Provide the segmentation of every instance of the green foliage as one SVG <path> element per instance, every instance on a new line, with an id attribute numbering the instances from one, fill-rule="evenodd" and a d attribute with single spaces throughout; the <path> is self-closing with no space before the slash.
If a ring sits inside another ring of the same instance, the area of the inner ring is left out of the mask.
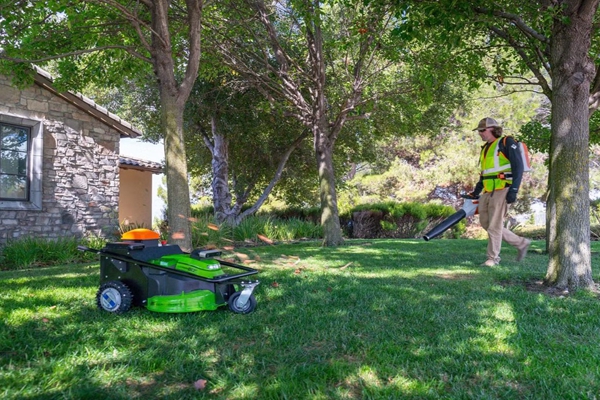
<path id="1" fill-rule="evenodd" d="M 399 218 L 405 215 L 409 215 L 420 220 L 428 218 L 433 218 L 446 217 L 454 213 L 455 211 L 452 207 L 435 203 L 431 203 L 423 204 L 415 202 L 404 203 L 390 202 L 367 204 L 363 204 L 353 207 L 350 213 L 362 211 L 378 211 L 393 218 Z"/>
<path id="2" fill-rule="evenodd" d="M 364 204 L 354 207 L 350 212 L 352 223 L 351 237 L 362 238 L 393 237 L 398 238 L 413 238 L 419 236 L 436 225 L 455 212 L 454 207 L 433 203 L 424 204 L 415 202 L 402 203 L 388 202 Z M 449 234 L 458 238 L 465 230 L 465 221 L 463 220 L 453 227 Z"/>
<path id="3" fill-rule="evenodd" d="M 247 217 L 241 223 L 234 227 L 224 224 L 217 224 L 211 214 L 196 212 L 192 231 L 193 237 L 192 242 L 194 247 L 214 246 L 219 247 L 230 246 L 247 243 L 263 243 L 262 237 L 274 242 L 283 242 L 301 239 L 317 239 L 322 237 L 322 229 L 320 225 L 311 221 L 298 218 L 290 218 L 282 219 L 267 215 L 260 215 Z"/>
<path id="4" fill-rule="evenodd" d="M 539 152 L 545 154 L 549 154 L 551 133 L 549 126 L 545 125 L 538 121 L 530 121 L 522 126 L 520 129 L 520 134 L 518 139 L 526 143 L 530 151 Z"/>
<path id="5" fill-rule="evenodd" d="M 77 246 L 81 245 L 97 249 L 104 247 L 106 240 L 102 238 L 93 236 L 89 236 L 81 239 L 70 237 L 66 237 L 55 239 L 46 239 L 42 238 L 26 237 L 8 241 L 6 245 L 2 247 L 0 257 L 2 268 L 7 270 L 22 269 L 91 261 L 97 258 L 96 254 L 89 252 L 82 252 L 77 250 Z"/>
<path id="6" fill-rule="evenodd" d="M 258 215 L 266 215 L 271 216 L 275 218 L 287 220 L 294 219 L 306 220 L 316 222 L 320 221 L 321 215 L 321 211 L 320 207 L 308 207 L 288 206 L 284 208 L 274 208 L 264 211 L 259 211 Z"/>

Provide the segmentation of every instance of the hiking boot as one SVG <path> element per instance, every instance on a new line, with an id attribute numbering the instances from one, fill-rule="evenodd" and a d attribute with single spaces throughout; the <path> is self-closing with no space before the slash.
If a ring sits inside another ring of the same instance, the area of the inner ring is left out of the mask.
<path id="1" fill-rule="evenodd" d="M 490 267 L 494 266 L 499 265 L 499 262 L 498 262 L 493 259 L 489 259 L 484 262 L 485 263 L 480 264 L 480 266 Z"/>
<path id="2" fill-rule="evenodd" d="M 516 260 L 518 262 L 522 261 L 525 257 L 527 255 L 528 249 L 531 243 L 531 241 L 527 239 L 526 238 L 524 244 L 522 247 L 518 248 L 518 252 Z"/>

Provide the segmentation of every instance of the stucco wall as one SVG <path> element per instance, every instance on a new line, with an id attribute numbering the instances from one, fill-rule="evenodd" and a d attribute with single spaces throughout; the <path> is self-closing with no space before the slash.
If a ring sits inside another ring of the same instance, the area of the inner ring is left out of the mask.
<path id="1" fill-rule="evenodd" d="M 11 87 L 10 80 L 0 75 L 0 115 L 10 120 L 16 118 L 40 121 L 43 140 L 43 155 L 41 169 L 41 209 L 30 209 L 14 206 L 4 200 L 0 206 L 0 242 L 28 235 L 37 237 L 56 238 L 64 236 L 81 236 L 88 233 L 96 235 L 115 233 L 118 223 L 119 175 L 118 159 L 119 133 L 115 130 L 37 85 L 21 90 Z"/>
<path id="2" fill-rule="evenodd" d="M 152 229 L 152 173 L 148 171 L 143 171 L 131 169 L 120 169 L 120 183 L 119 221 L 128 224 L 143 225 L 145 228 Z"/>

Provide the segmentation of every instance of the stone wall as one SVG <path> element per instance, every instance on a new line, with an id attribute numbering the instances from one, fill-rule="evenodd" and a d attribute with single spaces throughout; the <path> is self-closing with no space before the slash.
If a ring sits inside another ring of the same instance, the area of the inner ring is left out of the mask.
<path id="1" fill-rule="evenodd" d="M 11 86 L 9 79 L 0 75 L 0 121 L 7 122 L 23 120 L 39 122 L 43 145 L 42 156 L 38 162 L 41 173 L 41 206 L 32 207 L 8 201 L 0 201 L 0 245 L 8 240 L 26 236 L 50 238 L 81 236 L 88 234 L 106 235 L 115 233 L 118 226 L 119 176 L 119 135 L 117 131 L 68 102 L 37 85 L 20 90 Z"/>

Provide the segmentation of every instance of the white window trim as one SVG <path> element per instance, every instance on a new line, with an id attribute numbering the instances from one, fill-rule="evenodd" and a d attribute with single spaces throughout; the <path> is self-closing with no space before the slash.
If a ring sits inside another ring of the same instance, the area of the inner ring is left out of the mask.
<path id="1" fill-rule="evenodd" d="M 42 121 L 10 115 L 0 114 L 0 122 L 13 125 L 26 127 L 30 128 L 31 134 L 31 147 L 29 157 L 29 170 L 28 172 L 30 180 L 29 193 L 29 201 L 0 201 L 0 210 L 27 210 L 42 211 L 42 201 L 43 187 L 42 183 L 43 159 L 43 125 Z"/>

